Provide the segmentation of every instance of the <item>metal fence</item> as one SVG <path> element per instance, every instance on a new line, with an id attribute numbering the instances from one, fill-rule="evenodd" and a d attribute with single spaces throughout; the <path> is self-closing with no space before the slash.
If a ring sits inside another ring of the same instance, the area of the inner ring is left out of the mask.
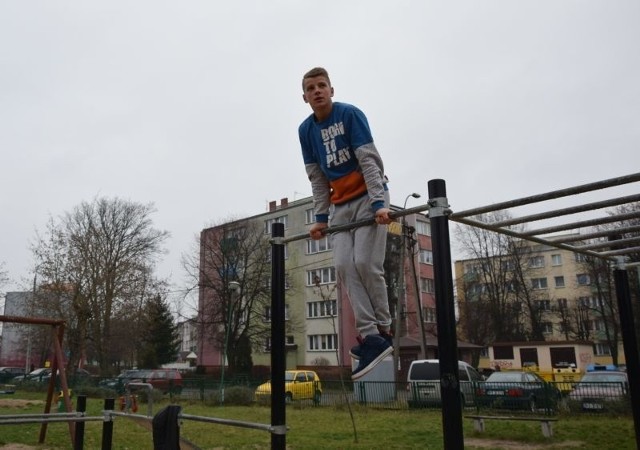
<path id="1" fill-rule="evenodd" d="M 632 414 L 631 402 L 627 383 L 602 382 L 589 384 L 568 381 L 540 383 L 491 383 L 481 382 L 467 382 L 461 389 L 461 402 L 465 411 L 490 412 L 508 412 L 512 414 L 534 414 L 538 415 L 611 413 L 612 414 Z M 350 380 L 326 380 L 312 385 L 307 389 L 293 395 L 288 401 L 293 404 L 313 406 L 341 406 L 349 404 L 362 407 L 382 409 L 413 409 L 417 410 L 427 408 L 438 409 L 442 407 L 439 386 L 439 382 L 354 382 Z M 210 379 L 201 379 L 195 380 L 185 379 L 179 398 L 212 402 L 220 399 L 219 391 L 223 388 L 218 381 Z M 258 383 L 247 381 L 240 384 L 229 382 L 223 386 L 228 392 L 234 388 L 244 390 L 244 396 L 253 396 Z"/>

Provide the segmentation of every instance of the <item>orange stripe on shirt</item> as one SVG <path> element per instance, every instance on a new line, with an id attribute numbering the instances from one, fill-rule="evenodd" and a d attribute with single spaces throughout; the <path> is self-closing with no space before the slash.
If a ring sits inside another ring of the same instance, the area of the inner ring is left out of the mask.
<path id="1" fill-rule="evenodd" d="M 346 175 L 330 182 L 332 190 L 331 197 L 331 203 L 339 205 L 353 199 L 361 196 L 368 191 L 363 175 L 358 171 L 354 171 Z"/>

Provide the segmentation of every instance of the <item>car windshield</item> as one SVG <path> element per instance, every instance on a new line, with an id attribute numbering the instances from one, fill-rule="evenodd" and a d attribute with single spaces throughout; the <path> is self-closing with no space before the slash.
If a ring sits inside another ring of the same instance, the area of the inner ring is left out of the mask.
<path id="1" fill-rule="evenodd" d="M 293 381 L 294 379 L 294 373 L 292 372 L 285 372 L 285 381 Z"/>
<path id="2" fill-rule="evenodd" d="M 522 374 L 518 372 L 495 372 L 489 376 L 486 381 L 489 382 L 522 382 Z"/>
<path id="3" fill-rule="evenodd" d="M 597 383 L 612 383 L 616 382 L 618 383 L 622 383 L 626 382 L 626 378 L 624 374 L 616 373 L 612 373 L 601 372 L 597 373 L 588 373 L 584 375 L 580 382 L 581 386 L 582 385 Z"/>

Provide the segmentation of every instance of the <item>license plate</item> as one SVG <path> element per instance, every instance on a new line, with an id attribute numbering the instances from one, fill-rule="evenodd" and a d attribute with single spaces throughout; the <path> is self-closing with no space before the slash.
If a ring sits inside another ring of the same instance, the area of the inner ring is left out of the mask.
<path id="1" fill-rule="evenodd" d="M 503 391 L 495 390 L 490 390 L 486 393 L 489 395 L 502 395 L 503 393 Z"/>
<path id="2" fill-rule="evenodd" d="M 603 405 L 598 403 L 583 403 L 583 409 L 603 409 Z"/>

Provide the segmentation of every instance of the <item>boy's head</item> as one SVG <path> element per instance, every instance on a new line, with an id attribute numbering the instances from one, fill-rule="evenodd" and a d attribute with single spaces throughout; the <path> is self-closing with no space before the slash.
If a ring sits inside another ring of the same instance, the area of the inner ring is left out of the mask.
<path id="1" fill-rule="evenodd" d="M 316 67 L 307 72 L 303 77 L 302 83 L 303 93 L 303 100 L 310 105 L 314 112 L 317 120 L 323 120 L 328 116 L 332 109 L 332 99 L 334 91 L 330 81 L 328 73 L 324 68 Z"/>
<path id="2" fill-rule="evenodd" d="M 305 80 L 310 79 L 308 78 L 322 77 L 326 78 L 330 87 L 331 83 L 327 70 L 321 67 L 315 67 L 304 74 L 302 82 L 302 87 L 304 92 L 305 86 Z"/>

